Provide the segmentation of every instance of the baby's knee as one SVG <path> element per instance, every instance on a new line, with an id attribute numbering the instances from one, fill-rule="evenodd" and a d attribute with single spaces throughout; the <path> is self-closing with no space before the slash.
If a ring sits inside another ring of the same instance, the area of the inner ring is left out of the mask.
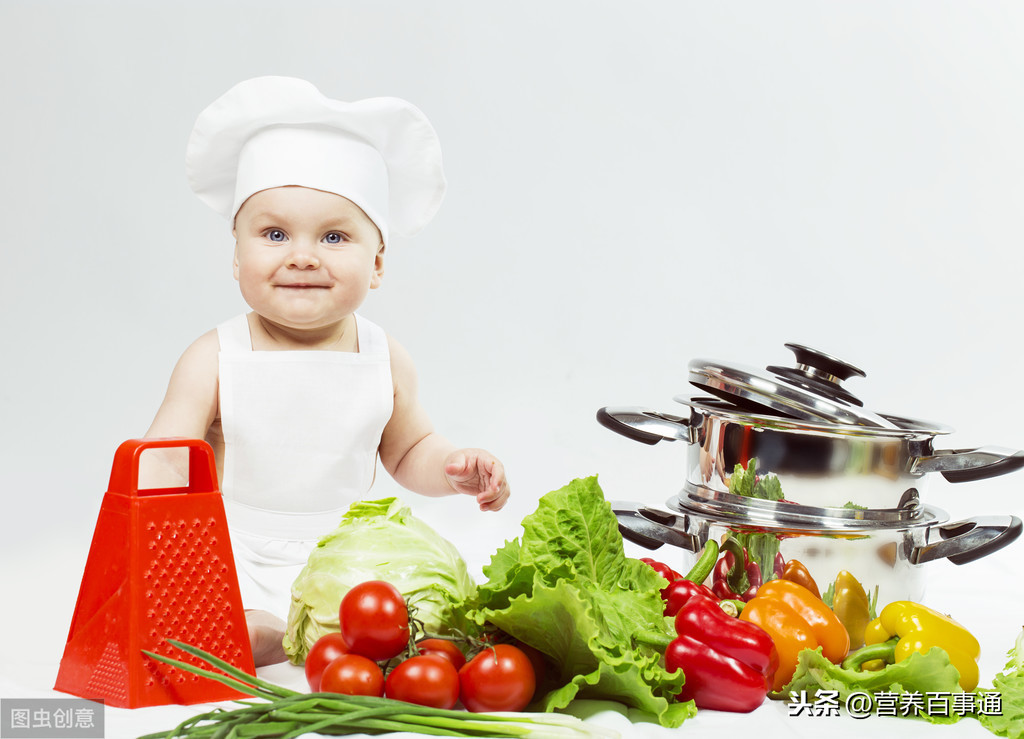
<path id="1" fill-rule="evenodd" d="M 286 625 L 281 619 L 266 611 L 254 610 L 247 610 L 245 614 L 248 633 L 255 666 L 259 667 L 282 662 L 287 659 L 283 646 L 283 641 Z"/>

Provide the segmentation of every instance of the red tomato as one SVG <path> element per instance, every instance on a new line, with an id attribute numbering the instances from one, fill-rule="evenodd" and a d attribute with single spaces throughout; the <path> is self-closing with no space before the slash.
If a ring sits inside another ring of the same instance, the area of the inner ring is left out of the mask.
<path id="1" fill-rule="evenodd" d="M 499 644 L 482 651 L 466 664 L 459 672 L 462 704 L 471 712 L 497 711 L 521 711 L 529 703 L 535 690 L 536 678 L 529 659 L 520 649 L 508 644 Z"/>
<path id="2" fill-rule="evenodd" d="M 381 581 L 368 581 L 355 586 L 348 591 L 342 599 L 339 611 L 342 635 L 350 647 L 351 652 L 378 661 L 388 660 L 400 654 L 408 645 L 410 636 L 407 607 L 401 593 L 391 584 Z"/>
<path id="3" fill-rule="evenodd" d="M 425 654 L 408 658 L 391 670 L 386 680 L 385 689 L 386 697 L 420 705 L 444 709 L 452 709 L 459 700 L 459 674 L 447 657 L 436 654 Z"/>
<path id="4" fill-rule="evenodd" d="M 444 639 L 428 638 L 415 643 L 421 654 L 432 654 L 444 657 L 450 661 L 457 671 L 465 664 L 466 660 L 465 656 L 462 652 L 453 642 Z"/>
<path id="5" fill-rule="evenodd" d="M 341 655 L 349 653 L 349 647 L 340 633 L 334 632 L 325 635 L 316 641 L 307 654 L 304 667 L 306 678 L 312 692 L 319 692 L 322 673 L 328 664 Z"/>
<path id="6" fill-rule="evenodd" d="M 326 666 L 321 677 L 320 691 L 350 695 L 383 696 L 385 684 L 383 675 L 378 665 L 365 657 L 351 653 L 339 656 Z"/>
<path id="7" fill-rule="evenodd" d="M 524 653 L 529 660 L 534 672 L 535 680 L 535 685 L 540 685 L 547 673 L 548 668 L 546 656 L 539 650 L 527 644 L 521 642 L 517 640 L 514 645 Z"/>

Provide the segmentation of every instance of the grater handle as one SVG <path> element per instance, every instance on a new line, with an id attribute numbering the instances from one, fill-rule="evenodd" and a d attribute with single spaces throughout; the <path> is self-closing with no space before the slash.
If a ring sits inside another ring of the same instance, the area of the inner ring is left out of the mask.
<path id="1" fill-rule="evenodd" d="M 133 497 L 144 496 L 165 493 L 202 493 L 219 492 L 213 449 L 205 440 L 180 437 L 166 437 L 164 438 L 130 439 L 122 443 L 116 451 L 107 492 Z M 139 477 L 139 463 L 142 452 L 148 449 L 185 447 L 189 449 L 189 471 L 187 487 L 162 489 L 144 489 L 140 492 L 138 485 Z"/>

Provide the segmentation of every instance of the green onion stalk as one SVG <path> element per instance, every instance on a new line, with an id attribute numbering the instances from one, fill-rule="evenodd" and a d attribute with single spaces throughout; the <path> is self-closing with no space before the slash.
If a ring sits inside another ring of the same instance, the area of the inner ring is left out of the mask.
<path id="1" fill-rule="evenodd" d="M 463 737 L 619 737 L 617 732 L 587 724 L 575 717 L 563 714 L 498 712 L 480 713 L 432 708 L 381 697 L 340 695 L 335 693 L 303 693 L 279 686 L 249 674 L 198 648 L 175 640 L 166 640 L 170 644 L 220 670 L 216 672 L 165 656 L 145 651 L 149 657 L 197 675 L 214 680 L 262 701 L 240 700 L 241 708 L 230 710 L 219 708 L 193 716 L 169 731 L 150 734 L 138 739 L 239 739 L 253 737 L 278 737 L 288 739 L 314 733 L 325 735 L 342 735 L 354 733 L 413 732 L 428 735 Z"/>

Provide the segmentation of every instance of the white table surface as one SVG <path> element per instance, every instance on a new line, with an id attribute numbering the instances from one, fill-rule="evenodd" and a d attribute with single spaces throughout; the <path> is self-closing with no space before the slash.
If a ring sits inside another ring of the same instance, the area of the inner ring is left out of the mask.
<path id="1" fill-rule="evenodd" d="M 88 537 L 53 532 L 32 551 L 17 557 L 5 556 L 1 568 L 4 606 L 0 611 L 0 631 L 6 639 L 0 654 L 0 698 L 67 697 L 52 690 L 74 606 L 88 548 Z M 1018 560 L 1022 546 L 1020 542 L 963 568 L 943 562 L 929 564 L 929 592 L 925 600 L 932 607 L 951 614 L 975 633 L 982 644 L 981 685 L 990 685 L 1024 621 L 1024 598 L 1020 593 Z M 755 731 L 764 736 L 820 737 L 824 731 L 838 737 L 860 736 L 869 731 L 905 737 L 980 737 L 993 736 L 971 718 L 952 725 L 934 725 L 921 721 L 873 716 L 869 718 L 790 716 L 786 704 L 768 701 L 750 715 L 703 711 L 683 726 L 695 736 L 725 736 L 734 731 Z M 122 739 L 171 728 L 185 718 L 210 706 L 169 706 L 132 709 L 104 708 L 106 737 Z M 591 723 L 618 730 L 623 737 L 676 737 L 677 731 L 664 729 L 616 703 L 578 702 L 573 711 Z M 304 688 L 302 670 L 286 663 L 258 670 L 260 677 L 295 688 Z M 487 543 L 487 554 L 466 544 L 471 569 L 493 551 Z M 652 556 L 667 557 L 665 547 Z M 629 551 L 634 556 L 644 556 L 644 550 Z"/>

